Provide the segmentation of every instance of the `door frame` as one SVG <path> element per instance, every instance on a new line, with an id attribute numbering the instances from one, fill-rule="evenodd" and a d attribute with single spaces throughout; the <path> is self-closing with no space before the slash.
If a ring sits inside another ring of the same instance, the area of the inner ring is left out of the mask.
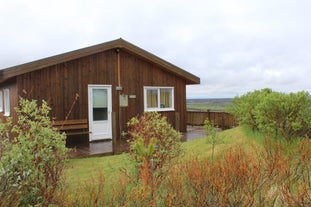
<path id="1" fill-rule="evenodd" d="M 88 84 L 88 109 L 89 129 L 90 133 L 89 136 L 89 140 L 90 142 L 100 140 L 102 139 L 94 139 L 92 133 L 94 129 L 93 126 L 94 126 L 92 106 L 93 106 L 93 99 L 91 91 L 94 89 L 107 89 L 107 103 L 108 107 L 107 112 L 108 130 L 106 135 L 108 136 L 102 138 L 105 139 L 112 139 L 112 85 L 96 84 Z"/>

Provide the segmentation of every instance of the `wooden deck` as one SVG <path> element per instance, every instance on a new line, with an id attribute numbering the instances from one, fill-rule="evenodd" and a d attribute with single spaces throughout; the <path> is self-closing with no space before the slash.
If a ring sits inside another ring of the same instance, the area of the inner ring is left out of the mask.
<path id="1" fill-rule="evenodd" d="M 67 143 L 67 146 L 70 150 L 70 158 L 80 158 L 98 156 L 110 155 L 114 154 L 113 151 L 112 141 L 110 140 L 106 140 L 108 141 L 89 142 L 83 141 L 79 142 Z M 199 138 L 206 136 L 202 126 L 188 126 L 187 129 L 187 133 L 184 133 L 182 140 L 183 141 L 188 141 Z M 123 152 L 126 151 L 128 146 L 126 141 L 118 141 L 116 145 L 116 150 L 115 154 L 118 154 Z"/>

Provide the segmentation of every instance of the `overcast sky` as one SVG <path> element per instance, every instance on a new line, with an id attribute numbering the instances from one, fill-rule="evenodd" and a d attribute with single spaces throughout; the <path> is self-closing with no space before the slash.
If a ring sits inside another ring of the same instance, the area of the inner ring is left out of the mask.
<path id="1" fill-rule="evenodd" d="M 201 78 L 201 85 L 187 86 L 187 98 L 210 98 L 233 97 L 251 91 L 268 87 L 274 90 L 284 92 L 311 91 L 311 82 L 310 78 L 311 66 L 311 0 L 188 0 L 158 0 L 154 1 L 142 0 L 48 0 L 0 0 L 0 69 L 28 62 L 116 39 L 120 37 L 188 71 Z"/>

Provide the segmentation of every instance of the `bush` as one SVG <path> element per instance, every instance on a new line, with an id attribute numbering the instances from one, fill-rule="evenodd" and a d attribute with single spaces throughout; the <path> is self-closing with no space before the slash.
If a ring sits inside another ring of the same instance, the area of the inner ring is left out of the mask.
<path id="1" fill-rule="evenodd" d="M 50 109 L 44 100 L 39 108 L 37 102 L 24 99 L 20 99 L 19 106 L 15 108 L 18 118 L 17 122 L 14 126 L 11 120 L 6 124 L 1 124 L 1 128 L 5 129 L 1 133 L 3 149 L 0 160 L 0 177 L 1 183 L 0 194 L 1 206 L 21 206 L 38 205 L 46 206 L 52 202 L 56 190 L 60 183 L 65 165 L 67 156 L 67 150 L 65 146 L 65 135 L 59 133 L 56 129 L 52 128 L 49 116 Z"/>
<path id="2" fill-rule="evenodd" d="M 139 117 L 132 118 L 128 123 L 129 128 L 128 133 L 130 137 L 129 144 L 130 142 L 130 156 L 133 161 L 135 161 L 139 173 L 139 177 L 143 184 L 144 191 L 149 187 L 152 195 L 157 183 L 160 182 L 164 174 L 167 170 L 172 161 L 182 153 L 180 140 L 181 138 L 181 134 L 173 129 L 171 125 L 167 122 L 166 117 L 154 112 L 146 112 Z"/>
<path id="3" fill-rule="evenodd" d="M 163 183 L 159 200 L 160 206 L 311 206 L 311 157 L 310 153 L 311 147 L 311 140 L 305 138 L 294 144 L 282 143 L 278 140 L 274 141 L 267 139 L 265 143 L 265 150 L 259 153 L 256 148 L 253 153 L 238 146 L 233 147 L 226 152 L 214 162 L 206 158 L 201 159 L 193 158 L 183 163 L 173 166 L 167 174 L 166 178 Z"/>
<path id="4" fill-rule="evenodd" d="M 290 141 L 298 137 L 311 136 L 311 100 L 307 92 L 302 92 L 286 94 L 278 92 L 274 92 L 269 89 L 265 89 L 258 91 L 250 92 L 240 97 L 234 98 L 233 103 L 229 111 L 234 114 L 240 123 L 248 126 L 255 130 L 258 130 L 272 137 L 283 137 L 287 140 Z"/>
<path id="5" fill-rule="evenodd" d="M 234 104 L 232 104 L 228 107 L 228 111 L 233 114 L 235 115 L 235 116 L 242 125 L 246 125 L 250 127 L 254 130 L 258 130 L 258 126 L 255 113 L 255 110 L 258 105 L 262 100 L 265 97 L 273 91 L 270 89 L 263 89 L 261 90 L 256 90 L 252 92 L 249 92 L 244 95 L 240 97 L 235 97 L 232 102 Z"/>
<path id="6" fill-rule="evenodd" d="M 217 137 L 217 128 L 216 128 L 214 123 L 212 122 L 208 119 L 208 118 L 204 120 L 204 129 L 207 134 L 207 143 L 212 145 L 212 160 L 214 159 L 215 149 L 216 145 L 224 142 L 223 141 L 218 135 Z"/>
<path id="7" fill-rule="evenodd" d="M 306 135 L 310 135 L 311 129 L 311 100 L 307 92 L 302 92 L 286 94 L 274 92 L 262 99 L 262 101 L 258 105 L 255 112 L 257 119 L 258 128 L 263 132 L 269 134 L 274 137 L 282 136 L 289 141 L 294 139 L 298 137 L 303 137 Z"/>

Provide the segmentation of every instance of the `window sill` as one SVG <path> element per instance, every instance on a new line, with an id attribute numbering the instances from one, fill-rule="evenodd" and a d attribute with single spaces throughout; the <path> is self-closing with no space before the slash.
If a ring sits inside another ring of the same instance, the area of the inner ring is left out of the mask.
<path id="1" fill-rule="evenodd" d="M 145 109 L 145 112 L 162 112 L 175 111 L 175 109 L 173 108 L 165 108 L 167 109 L 163 108 L 152 108 L 148 109 Z"/>

